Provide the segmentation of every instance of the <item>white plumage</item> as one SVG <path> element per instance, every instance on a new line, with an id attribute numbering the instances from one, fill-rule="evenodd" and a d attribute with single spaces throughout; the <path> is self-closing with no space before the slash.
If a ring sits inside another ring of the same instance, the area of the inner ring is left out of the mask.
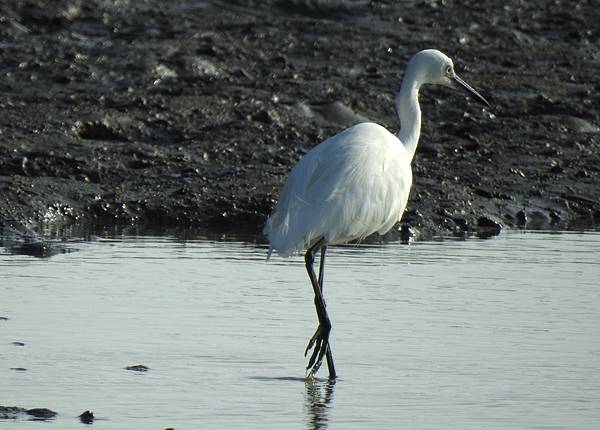
<path id="1" fill-rule="evenodd" d="M 409 61 L 401 87 L 395 102 L 401 125 L 396 136 L 380 125 L 368 122 L 355 125 L 326 140 L 308 152 L 292 170 L 283 188 L 278 203 L 263 229 L 270 242 L 269 257 L 274 249 L 281 256 L 288 257 L 297 251 L 308 249 L 305 256 L 307 270 L 313 287 L 319 325 L 306 350 L 314 349 L 307 367 L 311 376 L 317 372 L 326 354 L 330 378 L 336 377 L 328 339 L 331 326 L 322 295 L 325 252 L 328 244 L 342 243 L 363 238 L 375 232 L 386 233 L 402 216 L 407 203 L 412 183 L 411 163 L 420 136 L 421 116 L 418 100 L 419 88 L 424 84 L 436 84 L 463 89 L 480 102 L 489 105 L 481 95 L 457 76 L 451 59 L 436 49 L 417 52 Z M 314 256 L 320 249 L 322 254 L 318 279 L 313 269 Z"/>
<path id="2" fill-rule="evenodd" d="M 412 180 L 410 160 L 406 151 L 398 138 L 381 126 L 373 123 L 360 123 L 328 139 L 307 153 L 292 170 L 282 191 L 280 200 L 264 228 L 272 246 L 282 256 L 289 256 L 296 251 L 304 250 L 321 237 L 331 244 L 363 238 L 375 232 L 385 233 L 400 219 L 407 202 Z"/>

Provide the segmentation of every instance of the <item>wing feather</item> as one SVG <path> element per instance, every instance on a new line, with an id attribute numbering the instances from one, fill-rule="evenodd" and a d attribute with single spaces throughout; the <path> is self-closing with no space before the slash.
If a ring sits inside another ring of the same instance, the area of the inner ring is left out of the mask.
<path id="1" fill-rule="evenodd" d="M 410 162 L 403 146 L 398 139 L 384 128 L 374 123 L 362 123 L 328 139 L 307 153 L 292 170 L 281 193 L 279 201 L 265 227 L 264 232 L 269 238 L 271 245 L 281 256 L 288 256 L 298 250 L 304 249 L 321 237 L 325 237 L 329 243 L 338 243 L 363 238 L 375 232 L 385 233 L 400 219 L 405 208 L 412 180 Z"/>

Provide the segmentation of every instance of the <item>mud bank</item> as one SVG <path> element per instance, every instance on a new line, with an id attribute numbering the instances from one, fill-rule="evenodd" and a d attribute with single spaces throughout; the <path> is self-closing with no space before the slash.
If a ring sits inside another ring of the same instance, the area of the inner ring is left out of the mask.
<path id="1" fill-rule="evenodd" d="M 592 2 L 520 3 L 429 1 L 401 2 L 326 1 L 204 2 L 13 1 L 0 4 L 0 111 L 0 224 L 36 228 L 42 225 L 124 225 L 245 229 L 258 232 L 277 198 L 283 179 L 297 160 L 314 145 L 348 125 L 369 119 L 396 131 L 399 124 L 392 105 L 407 59 L 419 49 L 436 47 L 453 57 L 461 75 L 492 101 L 493 109 L 484 109 L 450 90 L 425 88 L 420 95 L 424 117 L 422 140 L 414 161 L 414 186 L 402 230 L 418 235 L 496 232 L 500 226 L 594 228 L 600 221 L 600 80 L 600 15 Z"/>
<path id="2" fill-rule="evenodd" d="M 0 419 L 10 420 L 9 419 L 15 420 L 21 418 L 25 418 L 31 420 L 42 421 L 46 421 L 52 419 L 56 417 L 57 413 L 49 409 L 45 408 L 36 408 L 28 409 L 17 407 L 8 407 L 0 405 Z"/>

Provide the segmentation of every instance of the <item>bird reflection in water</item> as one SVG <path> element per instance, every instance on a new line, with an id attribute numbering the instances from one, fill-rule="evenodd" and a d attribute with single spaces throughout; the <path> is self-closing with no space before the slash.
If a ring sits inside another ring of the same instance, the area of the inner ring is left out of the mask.
<path id="1" fill-rule="evenodd" d="M 318 380 L 315 378 L 308 378 L 305 385 L 306 389 L 306 394 L 305 401 L 307 412 L 307 428 L 311 430 L 322 430 L 327 429 L 328 423 L 328 415 L 331 407 L 336 379 Z"/>

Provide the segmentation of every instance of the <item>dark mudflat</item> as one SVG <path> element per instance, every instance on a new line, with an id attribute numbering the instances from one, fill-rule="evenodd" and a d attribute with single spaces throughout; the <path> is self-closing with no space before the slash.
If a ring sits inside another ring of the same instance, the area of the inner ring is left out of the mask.
<path id="1" fill-rule="evenodd" d="M 150 369 L 146 366 L 144 365 L 133 365 L 131 366 L 127 366 L 125 369 L 127 370 L 139 372 L 146 372 Z"/>
<path id="2" fill-rule="evenodd" d="M 243 229 L 258 232 L 273 206 L 283 180 L 296 161 L 314 145 L 348 125 L 369 118 L 395 131 L 399 124 L 392 105 L 407 59 L 419 49 L 436 47 L 453 57 L 462 76 L 493 103 L 489 111 L 447 89 L 424 88 L 421 97 L 424 119 L 422 140 L 414 162 L 414 186 L 403 228 L 404 234 L 494 234 L 503 226 L 539 228 L 594 228 L 600 220 L 599 60 L 595 46 L 600 36 L 600 12 L 593 2 L 478 2 L 460 6 L 441 1 L 389 2 L 344 1 L 334 2 L 291 0 L 256 2 L 164 2 L 156 0 L 117 3 L 73 1 L 11 0 L 0 5 L 0 111 L 0 224 L 5 226 L 114 225 Z M 46 255 L 46 249 L 38 244 L 33 251 Z"/>
<path id="3" fill-rule="evenodd" d="M 57 413 L 49 409 L 45 408 L 36 408 L 28 409 L 17 407 L 8 407 L 0 405 L 0 419 L 13 419 L 24 418 L 34 420 L 47 420 L 52 419 L 56 417 Z"/>

